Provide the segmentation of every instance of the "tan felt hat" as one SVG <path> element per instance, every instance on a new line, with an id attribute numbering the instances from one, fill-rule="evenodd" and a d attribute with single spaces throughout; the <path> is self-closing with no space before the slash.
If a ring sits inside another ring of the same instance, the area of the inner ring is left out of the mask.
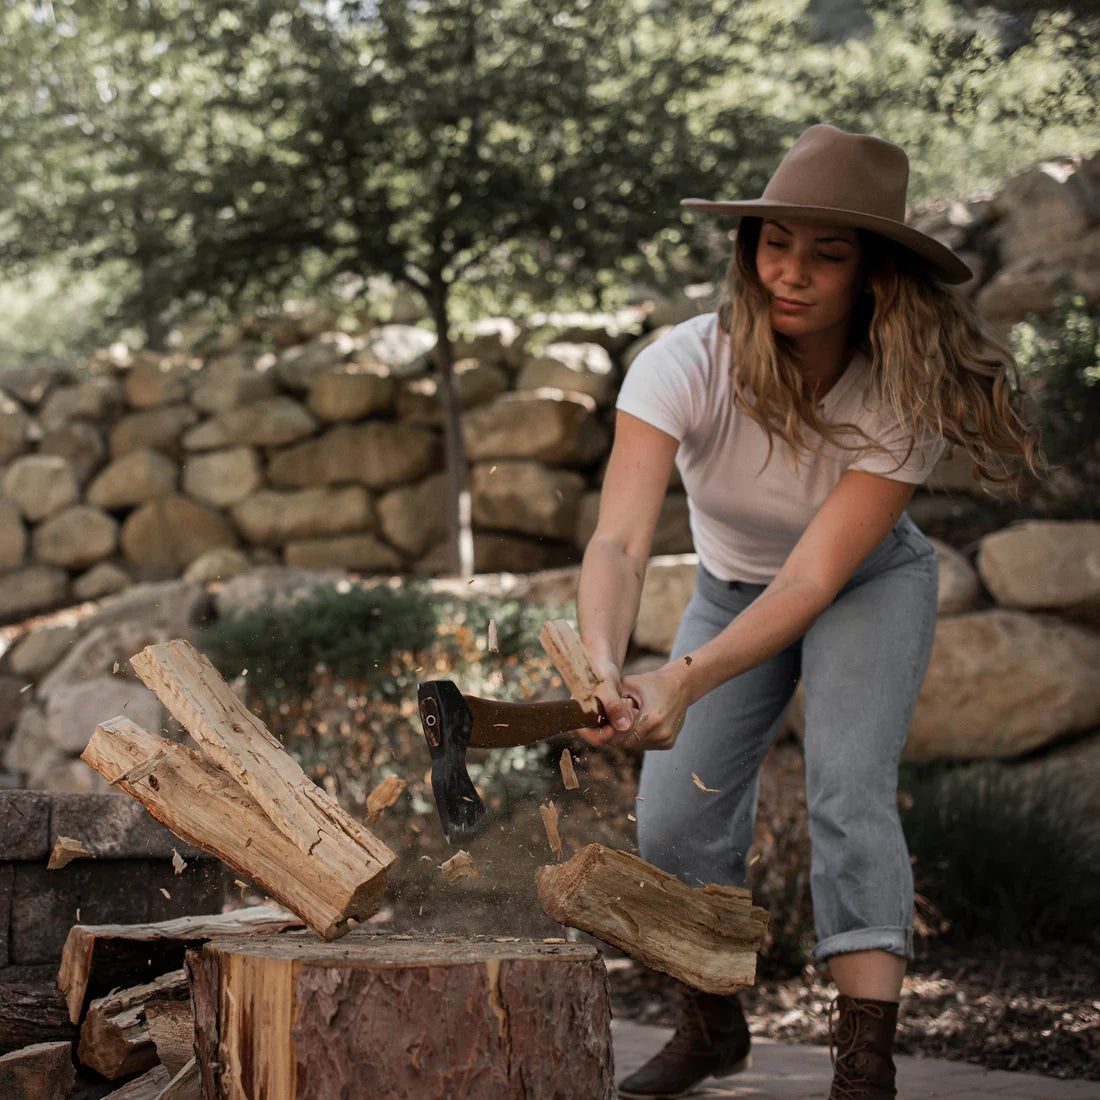
<path id="1" fill-rule="evenodd" d="M 909 170 L 905 152 L 899 146 L 873 136 L 849 133 L 823 123 L 807 129 L 789 150 L 758 200 L 725 201 L 688 198 L 681 205 L 695 212 L 760 217 L 783 216 L 871 230 L 904 246 L 931 264 L 947 283 L 963 283 L 972 277 L 971 269 L 948 248 L 935 239 L 905 224 L 906 194 Z"/>

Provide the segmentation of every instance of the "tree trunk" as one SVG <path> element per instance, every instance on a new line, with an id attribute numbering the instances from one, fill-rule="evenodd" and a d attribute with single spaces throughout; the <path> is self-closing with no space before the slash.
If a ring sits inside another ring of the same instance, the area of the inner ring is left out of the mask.
<path id="1" fill-rule="evenodd" d="M 159 1061 L 147 1024 L 144 1009 L 147 999 L 166 991 L 186 988 L 186 980 L 183 970 L 179 969 L 164 975 L 152 982 L 112 992 L 92 1002 L 82 1025 L 77 1055 L 80 1062 L 110 1080 L 115 1080 L 148 1070 Z"/>
<path id="2" fill-rule="evenodd" d="M 467 480 L 467 468 L 461 422 L 461 406 L 454 366 L 454 350 L 450 338 L 447 299 L 448 288 L 441 274 L 432 275 L 428 302 L 437 335 L 435 354 L 440 377 L 440 390 L 443 411 L 445 460 L 449 483 L 448 522 L 452 570 L 463 579 L 473 576 L 474 565 L 471 506 Z"/>
<path id="3" fill-rule="evenodd" d="M 504 1097 L 546 1100 L 562 1097 L 604 1100 L 614 1095 L 609 996 L 602 958 L 588 945 L 552 945 L 531 941 L 500 943 L 488 938 L 388 936 L 358 928 L 337 944 L 324 944 L 303 933 L 220 941 L 188 955 L 187 964 L 195 1008 L 196 1050 L 206 1100 L 243 1096 L 295 1097 L 306 1100 L 344 1096 L 415 1097 L 419 1100 L 499 1100 Z"/>
<path id="4" fill-rule="evenodd" d="M 7 1100 L 64 1100 L 69 1094 L 75 1079 L 75 1071 L 72 1063 L 71 1044 L 67 1042 L 51 1042 L 37 1044 L 0 1056 L 0 1096 Z"/>
<path id="5" fill-rule="evenodd" d="M 757 955 L 768 927 L 768 911 L 752 905 L 750 890 L 711 884 L 697 890 L 631 854 L 590 843 L 566 863 L 541 867 L 536 874 L 537 893 L 546 915 L 563 924 L 583 930 L 624 950 L 629 956 L 692 987 L 712 993 L 732 993 L 748 988 L 754 983 Z"/>

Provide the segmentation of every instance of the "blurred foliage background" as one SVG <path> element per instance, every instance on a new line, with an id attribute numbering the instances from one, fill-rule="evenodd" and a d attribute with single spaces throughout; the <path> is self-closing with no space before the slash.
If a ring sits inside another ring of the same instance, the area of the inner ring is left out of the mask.
<path id="1" fill-rule="evenodd" d="M 1047 155 L 1092 151 L 1100 145 L 1098 10 L 1093 0 L 1045 4 L 956 0 L 748 0 L 735 6 L 713 0 L 360 0 L 258 0 L 245 6 L 213 0 L 2 0 L 0 15 L 0 361 L 45 354 L 74 360 L 121 334 L 160 347 L 174 326 L 200 309 L 214 317 L 307 295 L 353 314 L 379 279 L 421 294 L 438 326 L 475 313 L 614 304 L 637 287 L 696 281 L 714 275 L 724 236 L 678 213 L 678 198 L 691 194 L 738 196 L 757 193 L 786 146 L 805 126 L 821 120 L 890 137 L 910 151 L 912 201 L 967 197 Z"/>

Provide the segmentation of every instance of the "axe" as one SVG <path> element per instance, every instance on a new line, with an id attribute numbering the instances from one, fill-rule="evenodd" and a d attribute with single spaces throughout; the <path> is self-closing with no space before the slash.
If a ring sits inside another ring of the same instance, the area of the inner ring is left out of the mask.
<path id="1" fill-rule="evenodd" d="M 527 745 L 573 729 L 604 724 L 606 720 L 601 708 L 590 712 L 575 700 L 543 702 L 511 703 L 463 695 L 451 680 L 421 682 L 418 687 L 419 715 L 432 760 L 432 787 L 445 836 L 451 844 L 469 841 L 483 831 L 491 821 L 490 813 L 477 792 L 467 770 L 466 754 L 468 747 L 497 748 Z"/>

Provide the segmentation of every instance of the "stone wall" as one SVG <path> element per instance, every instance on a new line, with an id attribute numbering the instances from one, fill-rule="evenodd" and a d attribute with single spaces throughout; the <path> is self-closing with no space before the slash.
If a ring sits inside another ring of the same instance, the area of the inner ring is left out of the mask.
<path id="1" fill-rule="evenodd" d="M 100 352 L 77 372 L 37 364 L 0 373 L 0 623 L 116 592 L 136 582 L 182 576 L 194 580 L 226 578 L 259 563 L 389 573 L 439 573 L 446 562 L 440 401 L 431 366 L 433 335 L 408 311 L 382 324 L 367 316 L 353 333 L 341 330 L 323 309 L 250 320 L 169 356 L 117 347 Z M 593 528 L 601 474 L 610 443 L 614 396 L 633 356 L 668 325 L 714 305 L 713 287 L 695 287 L 673 300 L 643 295 L 637 305 L 610 315 L 487 320 L 460 333 L 458 376 L 470 473 L 477 570 L 528 571 L 576 561 Z M 978 274 L 967 292 L 1001 330 L 1030 311 L 1048 312 L 1062 283 L 1100 303 L 1100 158 L 1099 153 L 1088 160 L 1064 158 L 1029 169 L 988 199 L 936 204 L 914 212 L 912 222 L 959 250 Z M 653 545 L 657 555 L 690 550 L 684 495 L 673 485 Z M 975 489 L 968 471 L 948 456 L 929 487 L 966 493 Z M 918 519 L 937 510 L 925 493 L 913 506 Z"/>

